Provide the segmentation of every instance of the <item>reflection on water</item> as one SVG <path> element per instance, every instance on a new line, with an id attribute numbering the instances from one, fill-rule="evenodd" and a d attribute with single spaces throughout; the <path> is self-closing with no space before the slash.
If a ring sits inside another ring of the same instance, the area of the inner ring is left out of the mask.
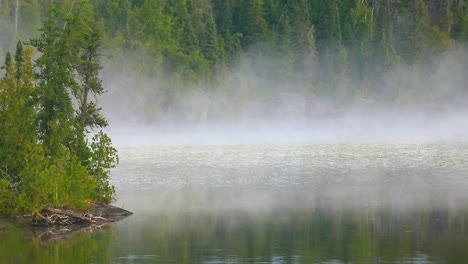
<path id="1" fill-rule="evenodd" d="M 48 243 L 44 243 L 41 239 L 34 236 L 34 231 L 30 229 L 25 230 L 11 229 L 0 233 L 0 263 L 80 263 L 109 263 L 109 260 L 113 258 L 110 254 L 110 247 L 111 243 L 114 239 L 114 232 L 111 227 L 106 227 L 100 232 L 81 232 L 77 233 L 70 239 L 63 241 L 55 241 Z"/>
<path id="2" fill-rule="evenodd" d="M 121 165 L 113 173 L 119 197 L 116 204 L 132 211 L 136 214 L 101 231 L 82 232 L 67 240 L 44 243 L 30 236 L 23 230 L 20 236 L 16 231 L 0 232 L 0 263 L 204 263 L 208 264 L 247 263 L 463 263 L 468 259 L 468 144 L 449 144 L 421 143 L 416 144 L 254 145 L 164 146 L 121 149 Z"/>

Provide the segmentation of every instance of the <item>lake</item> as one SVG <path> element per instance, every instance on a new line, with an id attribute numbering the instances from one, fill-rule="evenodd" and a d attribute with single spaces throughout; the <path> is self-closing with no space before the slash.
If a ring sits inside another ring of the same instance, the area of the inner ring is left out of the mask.
<path id="1" fill-rule="evenodd" d="M 333 143 L 327 144 L 297 142 L 293 144 L 190 144 L 120 147 L 121 164 L 112 173 L 117 192 L 116 205 L 132 211 L 134 215 L 114 224 L 78 233 L 66 239 L 44 242 L 40 237 L 40 231 L 9 229 L 0 233 L 0 263 L 204 263 L 208 264 L 261 263 L 325 263 L 330 264 L 355 263 L 468 263 L 468 142 Z"/>

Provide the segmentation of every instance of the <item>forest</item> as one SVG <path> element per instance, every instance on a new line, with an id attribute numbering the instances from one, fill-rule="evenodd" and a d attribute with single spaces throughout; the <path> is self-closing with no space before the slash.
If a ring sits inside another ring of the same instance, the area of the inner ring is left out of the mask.
<path id="1" fill-rule="evenodd" d="M 466 91 L 463 86 L 466 81 L 466 50 L 464 46 L 468 38 L 468 2 L 460 0 L 206 0 L 96 0 L 91 2 L 103 31 L 103 80 L 110 93 L 120 95 L 123 107 L 145 117 L 145 121 L 158 122 L 166 120 L 199 122 L 209 120 L 249 118 L 286 115 L 288 111 L 295 115 L 312 115 L 317 113 L 343 110 L 348 105 L 356 105 L 411 107 L 415 106 L 439 111 L 448 106 L 460 107 L 465 105 Z M 26 40 L 39 34 L 37 30 L 50 4 L 67 11 L 78 1 L 20 0 L 2 0 L 0 4 L 0 25 L 4 33 L 0 37 L 3 52 L 13 49 L 17 39 Z M 122 119 L 126 115 L 124 110 L 114 109 Z"/>
<path id="2" fill-rule="evenodd" d="M 97 99 L 107 90 L 113 104 L 110 111 L 125 121 L 129 112 L 138 114 L 143 121 L 153 123 L 169 121 L 196 123 L 228 119 L 298 116 L 305 117 L 343 111 L 350 106 L 420 108 L 438 112 L 466 107 L 468 62 L 465 44 L 468 40 L 468 2 L 461 0 L 148 0 L 0 0 L 0 54 L 7 54 L 2 64 L 0 88 L 0 212 L 6 214 L 22 212 L 38 212 L 42 205 L 82 207 L 90 200 L 111 201 L 115 191 L 109 183 L 109 169 L 116 165 L 118 158 L 109 137 L 98 129 L 108 126 Z"/>

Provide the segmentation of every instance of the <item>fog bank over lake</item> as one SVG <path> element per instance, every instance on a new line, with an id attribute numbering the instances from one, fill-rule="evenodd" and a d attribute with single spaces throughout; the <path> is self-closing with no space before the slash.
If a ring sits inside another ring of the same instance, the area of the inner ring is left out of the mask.
<path id="1" fill-rule="evenodd" d="M 218 121 L 196 123 L 184 122 L 172 122 L 153 124 L 147 124 L 136 122 L 114 122 L 109 132 L 114 142 L 119 146 L 143 145 L 200 144 L 278 143 L 301 142 L 319 143 L 348 142 L 381 142 L 464 141 L 468 140 L 468 123 L 466 119 L 468 111 L 456 111 L 436 113 L 432 112 L 416 112 L 367 110 L 357 110 L 344 114 L 337 114 L 333 116 L 316 116 L 309 118 L 271 119 Z"/>

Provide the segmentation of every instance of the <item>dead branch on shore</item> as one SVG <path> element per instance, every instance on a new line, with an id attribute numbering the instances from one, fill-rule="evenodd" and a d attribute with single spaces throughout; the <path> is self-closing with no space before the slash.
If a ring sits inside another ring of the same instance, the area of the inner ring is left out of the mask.
<path id="1" fill-rule="evenodd" d="M 80 213 L 72 210 L 62 209 L 52 207 L 48 206 L 43 206 L 42 212 L 35 213 L 46 223 L 50 225 L 69 225 L 77 223 L 82 222 L 95 225 L 99 219 L 99 223 L 106 222 L 114 222 L 116 219 L 112 218 L 103 217 L 104 212 L 100 211 L 88 211 Z M 123 211 L 128 212 L 122 209 L 118 209 Z M 108 208 L 116 208 L 110 206 Z"/>
<path id="2" fill-rule="evenodd" d="M 43 210 L 47 216 L 42 216 L 38 213 L 39 216 L 45 220 L 48 224 L 59 225 L 69 225 L 76 222 L 82 221 L 87 222 L 91 224 L 95 224 L 97 220 L 91 219 L 93 218 L 86 217 L 74 211 L 49 207 L 50 206 L 44 206 Z"/>

